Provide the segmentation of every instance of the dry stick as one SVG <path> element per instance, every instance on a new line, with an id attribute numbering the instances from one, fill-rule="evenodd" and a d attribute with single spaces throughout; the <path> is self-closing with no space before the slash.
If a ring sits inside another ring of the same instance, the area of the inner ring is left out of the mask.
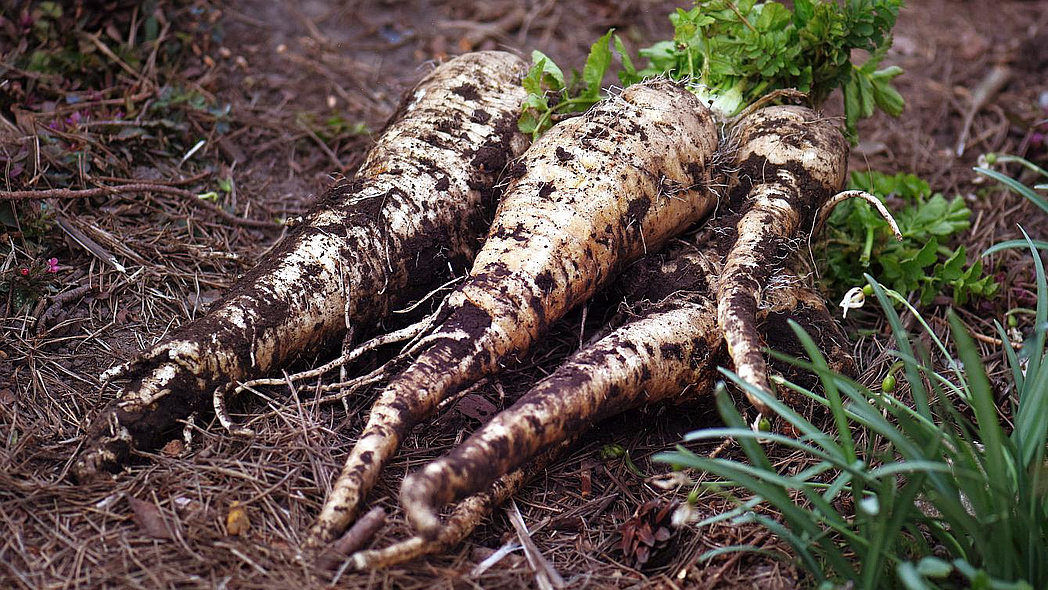
<path id="1" fill-rule="evenodd" d="M 299 119 L 298 125 L 314 142 L 325 154 L 329 159 L 337 171 L 344 171 L 346 168 L 336 154 L 306 123 Z"/>
<path id="2" fill-rule="evenodd" d="M 1004 346 L 1004 342 L 1000 339 L 985 335 L 972 329 L 968 325 L 968 332 L 974 339 L 987 344 L 1002 347 Z M 950 326 L 949 322 L 934 315 L 931 319 L 935 322 L 947 327 Z M 1025 344 L 1019 340 L 1015 342 L 1010 342 L 1011 347 L 1016 350 L 1021 350 Z"/>
<path id="3" fill-rule="evenodd" d="M 90 284 L 78 287 L 51 297 L 52 304 L 38 317 L 36 325 L 37 330 L 42 332 L 46 327 L 47 322 L 58 314 L 64 304 L 85 295 L 95 289 L 95 286 Z"/>
<path id="4" fill-rule="evenodd" d="M 539 551 L 535 545 L 519 511 L 515 502 L 511 499 L 506 511 L 508 518 L 516 533 L 524 550 L 525 555 L 533 571 L 538 587 L 542 590 L 551 590 L 555 588 L 561 588 L 565 587 L 565 581 Z"/>
<path id="5" fill-rule="evenodd" d="M 74 241 L 102 261 L 112 266 L 117 272 L 126 273 L 126 267 L 119 262 L 114 255 L 83 232 L 60 214 L 55 219 L 56 224 Z"/>
<path id="6" fill-rule="evenodd" d="M 321 569 L 330 570 L 336 567 L 350 556 L 366 545 L 386 522 L 386 512 L 380 507 L 375 507 L 358 520 L 347 532 L 322 553 L 318 560 L 317 566 Z"/>
<path id="7" fill-rule="evenodd" d="M 996 64 L 973 91 L 971 95 L 970 107 L 966 113 L 956 149 L 956 156 L 963 155 L 975 116 L 986 105 L 988 101 L 1004 87 L 1012 77 L 1012 71 L 1006 65 Z"/>
<path id="8" fill-rule="evenodd" d="M 143 184 L 167 186 L 182 186 L 198 182 L 214 173 L 210 170 L 206 170 L 201 172 L 181 179 L 163 180 L 131 179 L 127 178 L 100 175 L 88 177 L 91 180 L 105 182 L 115 182 L 125 184 Z"/>
<path id="9" fill-rule="evenodd" d="M 53 198 L 62 200 L 92 198 L 110 195 L 144 192 L 149 192 L 173 195 L 181 198 L 189 205 L 210 212 L 235 225 L 243 227 L 263 229 L 278 229 L 284 225 L 270 221 L 246 219 L 232 214 L 200 198 L 193 192 L 173 186 L 145 183 L 134 183 L 124 185 L 100 187 L 89 189 L 54 189 L 7 191 L 0 191 L 0 201 L 12 201 L 39 200 Z"/>

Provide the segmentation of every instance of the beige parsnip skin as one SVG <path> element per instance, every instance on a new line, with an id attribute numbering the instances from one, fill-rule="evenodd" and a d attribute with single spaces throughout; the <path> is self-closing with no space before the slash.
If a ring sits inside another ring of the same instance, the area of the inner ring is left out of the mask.
<path id="1" fill-rule="evenodd" d="M 736 242 L 728 254 L 717 290 L 718 319 L 737 373 L 746 382 L 770 392 L 761 340 L 756 327 L 757 302 L 769 279 L 810 232 L 819 209 L 843 187 L 847 168 L 848 147 L 836 121 L 822 117 L 810 109 L 793 105 L 763 108 L 739 122 L 739 149 L 736 159 L 741 188 L 746 194 L 741 217 L 736 226 Z M 765 415 L 771 411 L 752 395 L 749 400 Z"/>
<path id="2" fill-rule="evenodd" d="M 453 266 L 460 272 L 471 263 L 497 201 L 496 181 L 507 163 L 526 149 L 528 141 L 515 127 L 524 92 L 520 83 L 529 66 L 519 57 L 503 52 L 477 52 L 453 59 L 426 76 L 408 95 L 353 179 L 339 179 L 290 238 L 235 284 L 209 314 L 176 330 L 170 337 L 104 377 L 127 377 L 131 380 L 88 428 L 86 444 L 72 471 L 81 481 L 117 469 L 133 448 L 155 449 L 183 418 L 209 405 L 213 389 L 230 382 L 262 376 L 301 355 L 312 354 L 341 340 L 347 329 L 346 318 L 357 335 L 371 331 L 389 312 L 448 280 Z"/>
<path id="3" fill-rule="evenodd" d="M 721 377 L 717 367 L 730 364 L 723 335 L 717 323 L 716 304 L 707 285 L 716 281 L 722 263 L 714 248 L 677 255 L 660 266 L 659 273 L 646 277 L 647 281 L 669 283 L 691 290 L 678 291 L 639 313 L 637 317 L 574 355 L 547 378 L 538 383 L 511 407 L 495 416 L 450 453 L 405 478 L 400 491 L 400 504 L 410 522 L 422 537 L 443 535 L 444 526 L 438 516 L 440 507 L 487 489 L 496 479 L 527 463 L 532 457 L 555 444 L 580 433 L 609 416 L 659 402 L 679 403 L 709 395 Z M 846 341 L 818 294 L 787 270 L 775 275 L 775 287 L 764 292 L 756 318 L 760 335 L 774 331 L 779 344 L 794 340 L 785 323 L 791 318 L 805 327 L 839 370 L 847 371 L 852 363 L 842 342 Z M 665 291 L 661 286 L 652 284 L 649 291 Z M 691 284 L 679 285 L 680 277 L 686 277 Z"/>
<path id="4" fill-rule="evenodd" d="M 538 140 L 510 170 L 521 176 L 510 182 L 489 234 L 465 283 L 448 298 L 448 318 L 429 337 L 429 346 L 380 393 L 368 421 L 310 535 L 310 544 L 320 545 L 332 539 L 354 519 L 363 500 L 410 427 L 429 416 L 446 396 L 498 370 L 508 356 L 525 351 L 549 324 L 592 295 L 627 264 L 660 246 L 714 209 L 717 197 L 708 190 L 719 137 L 714 119 L 697 98 L 682 87 L 665 80 L 654 80 L 631 87 L 578 117 L 560 123 Z"/>

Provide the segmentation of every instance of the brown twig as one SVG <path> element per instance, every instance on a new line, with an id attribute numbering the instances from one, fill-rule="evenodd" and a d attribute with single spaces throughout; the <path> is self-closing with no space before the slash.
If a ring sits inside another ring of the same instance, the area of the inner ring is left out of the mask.
<path id="1" fill-rule="evenodd" d="M 994 66 L 972 92 L 969 109 L 965 114 L 962 128 L 956 149 L 956 153 L 959 157 L 964 154 L 974 118 L 993 96 L 997 94 L 1010 80 L 1013 72 L 1007 66 L 999 64 Z"/>
<path id="2" fill-rule="evenodd" d="M 38 318 L 36 324 L 37 333 L 43 332 L 47 327 L 47 323 L 52 319 L 57 316 L 65 304 L 81 297 L 94 290 L 96 286 L 88 284 L 58 294 L 50 298 L 52 303 Z"/>
<path id="3" fill-rule="evenodd" d="M 1000 339 L 985 335 L 968 327 L 968 334 L 974 339 L 980 342 L 991 345 L 1000 347 L 1004 346 L 1004 342 Z M 949 322 L 947 320 L 934 316 L 931 319 L 936 323 L 945 326 L 949 326 Z M 1021 350 L 1023 347 L 1023 342 L 1011 342 L 1011 347 L 1016 350 Z"/>
<path id="4" fill-rule="evenodd" d="M 336 568 L 350 556 L 365 546 L 386 522 L 386 512 L 380 507 L 374 507 L 362 517 L 344 534 L 330 546 L 324 550 L 318 559 L 317 565 L 320 570 L 332 570 Z"/>
<path id="5" fill-rule="evenodd" d="M 213 174 L 212 170 L 205 170 L 201 172 L 184 178 L 167 180 L 132 179 L 110 176 L 92 176 L 91 180 L 106 182 L 112 182 L 134 184 L 143 184 L 167 186 L 182 186 L 195 183 Z"/>
<path id="6" fill-rule="evenodd" d="M 235 225 L 243 227 L 263 229 L 274 229 L 283 228 L 282 224 L 264 220 L 255 220 L 239 217 L 201 199 L 192 192 L 181 188 L 165 185 L 145 183 L 135 183 L 123 185 L 99 187 L 91 189 L 68 189 L 64 188 L 54 189 L 10 191 L 0 191 L 0 201 L 14 201 L 39 200 L 52 198 L 61 200 L 92 198 L 109 195 L 123 194 L 139 192 L 149 192 L 173 195 L 182 198 L 190 205 L 210 212 Z"/>

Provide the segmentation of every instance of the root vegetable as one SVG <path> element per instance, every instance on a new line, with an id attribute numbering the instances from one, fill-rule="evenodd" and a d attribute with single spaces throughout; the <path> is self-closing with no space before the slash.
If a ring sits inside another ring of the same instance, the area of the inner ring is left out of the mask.
<path id="1" fill-rule="evenodd" d="M 458 503 L 448 517 L 445 526 L 434 536 L 415 535 L 402 541 L 380 549 L 359 551 L 351 556 L 355 569 L 381 569 L 411 560 L 421 556 L 446 550 L 458 544 L 468 536 L 493 509 L 517 493 L 527 480 L 544 469 L 563 450 L 576 440 L 572 437 L 542 453 L 524 466 L 498 478 L 485 490 L 472 495 Z"/>
<path id="2" fill-rule="evenodd" d="M 337 181 L 295 234 L 231 288 L 209 315 L 186 325 L 158 345 L 105 376 L 130 378 L 116 399 L 88 426 L 88 441 L 73 470 L 81 481 L 117 468 L 134 448 L 153 449 L 183 418 L 206 406 L 215 387 L 265 374 L 295 358 L 318 351 L 341 339 L 347 330 L 358 336 L 374 328 L 390 311 L 447 280 L 450 269 L 465 269 L 474 256 L 497 198 L 492 186 L 508 161 L 525 150 L 528 140 L 516 130 L 516 119 L 524 91 L 519 84 L 528 67 L 519 57 L 499 52 L 479 52 L 457 58 L 437 68 L 412 90 L 354 177 Z"/>
<path id="3" fill-rule="evenodd" d="M 380 394 L 367 423 L 311 533 L 310 544 L 325 544 L 353 520 L 363 499 L 409 429 L 430 415 L 444 397 L 497 370 L 510 356 L 524 352 L 545 329 L 649 249 L 653 250 L 715 208 L 716 198 L 708 191 L 719 138 L 712 115 L 694 96 L 673 82 L 657 80 L 633 86 L 578 117 L 557 125 L 530 148 L 516 167 L 524 175 L 510 183 L 489 235 L 465 283 L 449 297 L 447 318 L 416 348 L 416 360 L 392 380 Z"/>
<path id="4" fill-rule="evenodd" d="M 770 392 L 760 337 L 756 328 L 757 302 L 770 277 L 813 226 L 819 210 L 843 186 L 847 165 L 847 144 L 836 123 L 802 106 L 765 107 L 738 122 L 739 150 L 737 155 L 738 177 L 743 181 L 738 190 L 746 196 L 736 228 L 737 238 L 727 256 L 717 289 L 717 316 L 738 375 L 747 382 Z M 750 402 L 765 414 L 771 412 L 761 401 L 751 396 Z"/>
<path id="5" fill-rule="evenodd" d="M 573 357 L 514 404 L 494 418 L 444 458 L 435 461 L 404 479 L 400 495 L 401 505 L 409 521 L 423 537 L 443 535 L 438 509 L 443 505 L 486 489 L 495 479 L 525 463 L 538 452 L 570 436 L 579 434 L 598 420 L 647 404 L 668 401 L 677 403 L 709 394 L 720 377 L 716 368 L 728 360 L 725 342 L 717 323 L 716 305 L 707 288 L 700 292 L 676 293 Z M 847 352 L 837 343 L 843 340 L 822 299 L 788 272 L 776 275 L 776 288 L 768 291 L 756 317 L 760 331 L 778 343 L 791 338 L 792 332 L 785 327 L 785 319 L 795 319 L 814 334 L 840 369 L 848 364 Z M 665 264 L 656 280 L 677 282 L 683 274 L 698 288 L 716 279 L 720 259 L 692 252 Z M 659 292 L 661 286 L 653 284 L 650 291 Z"/>

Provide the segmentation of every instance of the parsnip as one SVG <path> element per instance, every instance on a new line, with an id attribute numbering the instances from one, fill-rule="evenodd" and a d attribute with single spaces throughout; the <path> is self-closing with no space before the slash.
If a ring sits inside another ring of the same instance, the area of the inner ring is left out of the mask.
<path id="1" fill-rule="evenodd" d="M 418 350 L 416 359 L 381 392 L 368 421 L 310 535 L 310 544 L 325 544 L 352 521 L 368 491 L 410 427 L 429 416 L 444 397 L 499 369 L 511 356 L 525 351 L 548 325 L 588 298 L 628 263 L 662 246 L 666 241 L 714 209 L 716 198 L 710 191 L 711 165 L 717 149 L 717 128 L 708 110 L 686 89 L 663 79 L 636 85 L 599 104 L 585 114 L 557 125 L 530 148 L 516 168 L 524 174 L 509 185 L 487 240 L 466 282 L 447 299 L 448 315 Z"/>
<path id="2" fill-rule="evenodd" d="M 730 203 L 742 214 L 736 226 L 736 240 L 726 259 L 717 289 L 717 316 L 738 375 L 747 382 L 770 392 L 760 337 L 756 328 L 757 302 L 770 277 L 810 233 L 820 208 L 843 186 L 847 169 L 848 147 L 836 121 L 824 118 L 804 107 L 778 106 L 761 109 L 737 123 L 739 147 L 736 159 L 740 184 L 736 194 L 744 196 L 742 204 Z M 764 404 L 752 396 L 750 402 L 764 414 L 770 411 Z"/>
<path id="3" fill-rule="evenodd" d="M 493 418 L 447 456 L 437 460 L 405 478 L 400 493 L 401 506 L 412 525 L 423 536 L 443 535 L 438 508 L 488 488 L 495 479 L 517 468 L 547 447 L 581 432 L 599 420 L 643 405 L 663 402 L 678 403 L 709 394 L 720 377 L 717 367 L 729 363 L 725 341 L 717 324 L 716 305 L 706 284 L 715 282 L 721 264 L 716 254 L 687 253 L 664 264 L 659 275 L 648 276 L 650 293 L 663 291 L 659 282 L 679 284 L 682 276 L 699 291 L 675 293 L 584 350 L 580 351 L 510 407 Z M 775 288 L 768 291 L 756 317 L 760 333 L 783 332 L 771 335 L 780 344 L 793 338 L 784 321 L 794 318 L 812 333 L 838 369 L 846 370 L 851 360 L 840 343 L 845 341 L 821 298 L 789 272 L 778 273 Z"/>
<path id="4" fill-rule="evenodd" d="M 353 179 L 337 181 L 308 217 L 303 225 L 282 245 L 232 287 L 209 315 L 183 326 L 159 344 L 107 375 L 131 379 L 88 428 L 86 447 L 74 466 L 74 475 L 83 480 L 117 468 L 134 448 L 153 449 L 188 415 L 206 406 L 215 387 L 265 374 L 299 356 L 307 356 L 341 340 L 348 327 L 357 336 L 373 329 L 389 312 L 447 280 L 449 274 L 466 268 L 473 258 L 497 200 L 496 180 L 507 162 L 524 151 L 528 140 L 516 130 L 517 113 L 524 94 L 520 82 L 528 67 L 520 58 L 503 52 L 479 52 L 453 59 L 426 76 L 408 95 Z"/>

